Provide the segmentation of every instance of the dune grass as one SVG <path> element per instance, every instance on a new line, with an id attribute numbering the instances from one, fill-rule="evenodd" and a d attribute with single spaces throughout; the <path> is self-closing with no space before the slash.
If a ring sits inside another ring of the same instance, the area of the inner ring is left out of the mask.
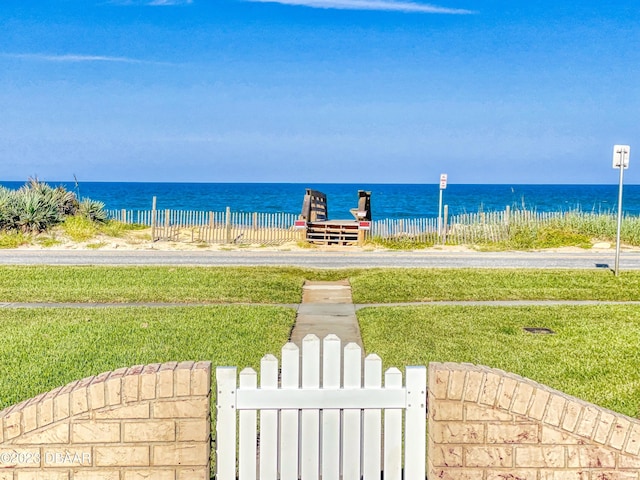
<path id="1" fill-rule="evenodd" d="M 210 360 L 214 365 L 247 366 L 258 367 L 260 358 L 267 353 L 278 354 L 287 339 L 295 318 L 295 310 L 286 308 L 246 306 L 209 306 L 202 307 L 148 308 L 56 309 L 0 309 L 0 409 L 78 379 L 123 367 L 159 362 L 191 360 Z"/>
<path id="2" fill-rule="evenodd" d="M 632 305 L 600 305 L 594 306 L 504 307 L 462 307 L 440 306 L 367 308 L 359 311 L 358 316 L 364 344 L 368 352 L 378 353 L 387 366 L 426 365 L 431 361 L 450 362 L 466 362 L 498 368 L 521 375 L 585 400 L 634 417 L 640 413 L 640 308 Z M 545 327 L 554 330 L 554 335 L 538 335 L 525 332 L 523 327 Z"/>

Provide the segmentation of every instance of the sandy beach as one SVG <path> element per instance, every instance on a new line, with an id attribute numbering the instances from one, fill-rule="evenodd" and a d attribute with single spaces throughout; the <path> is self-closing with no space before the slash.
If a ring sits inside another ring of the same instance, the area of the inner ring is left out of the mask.
<path id="1" fill-rule="evenodd" d="M 262 252 L 277 251 L 339 252 L 371 252 L 389 250 L 382 247 L 373 245 L 355 246 L 347 246 L 333 245 L 328 246 L 308 244 L 302 241 L 296 242 L 289 242 L 277 245 L 251 244 L 247 243 L 239 244 L 211 244 L 190 241 L 187 231 L 182 241 L 151 241 L 150 229 L 132 231 L 121 237 L 112 237 L 101 234 L 89 240 L 80 242 L 73 241 L 60 235 L 55 236 L 55 243 L 43 241 L 43 236 L 32 243 L 19 246 L 18 250 L 33 250 L 62 251 L 75 250 L 112 251 L 116 250 L 129 251 L 256 251 Z M 610 252 L 615 250 L 615 244 L 604 242 L 594 243 L 590 250 L 577 247 L 563 247 L 544 250 L 551 252 Z M 466 252 L 478 252 L 483 250 L 466 245 L 436 245 L 431 247 L 416 249 L 421 251 Z M 640 251 L 640 247 L 622 246 L 623 251 Z"/>

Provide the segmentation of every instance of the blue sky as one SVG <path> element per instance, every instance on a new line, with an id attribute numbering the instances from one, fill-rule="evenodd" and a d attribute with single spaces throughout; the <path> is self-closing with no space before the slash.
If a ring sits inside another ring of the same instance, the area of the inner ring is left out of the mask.
<path id="1" fill-rule="evenodd" d="M 627 183 L 640 183 L 640 69 L 640 7 L 637 0 L 592 1 L 446 0 L 429 3 L 419 0 L 1 0 L 0 21 L 0 180 L 24 180 L 33 175 L 51 181 L 123 181 L 436 183 L 444 171 L 452 183 L 618 183 L 618 171 L 611 169 L 613 144 L 631 144 L 631 166 L 624 174 Z"/>

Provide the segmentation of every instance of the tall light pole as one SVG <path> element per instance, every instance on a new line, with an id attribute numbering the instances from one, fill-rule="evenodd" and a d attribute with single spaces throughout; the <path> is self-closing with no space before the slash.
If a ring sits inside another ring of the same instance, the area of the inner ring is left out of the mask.
<path id="1" fill-rule="evenodd" d="M 617 168 L 620 170 L 619 181 L 618 206 L 617 226 L 616 243 L 616 251 L 614 272 L 617 277 L 619 273 L 620 243 L 622 220 L 622 209 L 623 187 L 623 180 L 624 170 L 629 167 L 630 146 L 626 145 L 614 145 L 613 154 L 613 168 Z"/>

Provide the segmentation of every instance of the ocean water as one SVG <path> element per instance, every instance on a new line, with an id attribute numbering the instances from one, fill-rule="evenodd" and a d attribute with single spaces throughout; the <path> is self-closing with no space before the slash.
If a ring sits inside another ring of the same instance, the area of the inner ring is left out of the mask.
<path id="1" fill-rule="evenodd" d="M 439 184 L 312 184 L 272 183 L 137 183 L 115 182 L 58 182 L 47 181 L 51 185 L 62 185 L 81 196 L 104 202 L 107 209 L 151 210 L 153 197 L 157 197 L 157 209 L 168 209 L 208 211 L 224 211 L 228 205 L 232 211 L 269 213 L 273 212 L 300 213 L 306 187 L 321 191 L 327 195 L 329 219 L 353 219 L 348 210 L 357 206 L 358 190 L 370 190 L 373 219 L 422 218 L 438 217 Z M 443 204 L 448 206 L 450 215 L 465 213 L 500 211 L 507 207 L 540 211 L 564 212 L 578 209 L 585 212 L 617 213 L 618 185 L 475 185 L 451 184 L 443 192 Z M 628 215 L 640 215 L 640 185 L 624 185 L 623 210 Z M 20 187 L 25 182 L 0 182 L 3 186 L 14 189 Z"/>

